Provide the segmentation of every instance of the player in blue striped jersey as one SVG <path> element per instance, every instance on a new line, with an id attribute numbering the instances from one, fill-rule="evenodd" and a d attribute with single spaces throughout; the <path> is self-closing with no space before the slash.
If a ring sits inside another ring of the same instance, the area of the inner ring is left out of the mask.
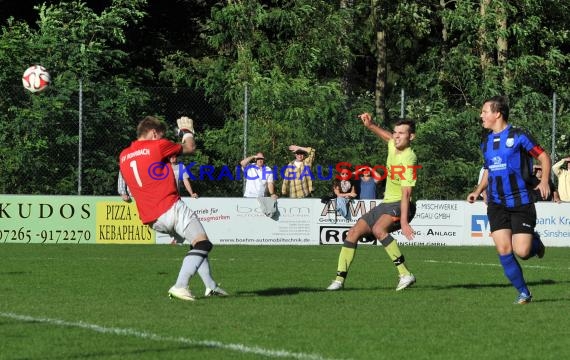
<path id="1" fill-rule="evenodd" d="M 508 123 L 509 115 L 508 100 L 502 96 L 495 96 L 484 102 L 481 112 L 482 127 L 490 131 L 483 137 L 481 147 L 483 154 L 485 171 L 481 182 L 473 192 L 468 195 L 467 201 L 473 203 L 484 189 L 487 193 L 487 213 L 491 229 L 491 235 L 495 244 L 504 273 L 519 293 L 515 303 L 526 304 L 532 300 L 532 295 L 524 279 L 522 270 L 515 255 L 524 260 L 535 256 L 544 257 L 545 248 L 534 228 L 536 224 L 536 213 L 532 190 L 537 190 L 543 198 L 548 198 L 550 191 L 549 184 L 551 161 L 547 152 L 525 131 L 514 127 Z M 531 186 L 533 171 L 533 158 L 537 159 L 544 169 L 548 169 L 537 186 Z"/>

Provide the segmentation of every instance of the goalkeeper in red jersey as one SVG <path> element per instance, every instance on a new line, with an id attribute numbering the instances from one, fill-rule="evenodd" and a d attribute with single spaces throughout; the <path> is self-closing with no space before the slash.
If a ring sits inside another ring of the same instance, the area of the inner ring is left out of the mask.
<path id="1" fill-rule="evenodd" d="M 195 299 L 188 288 L 190 279 L 198 272 L 206 287 L 206 296 L 228 294 L 218 286 L 211 276 L 208 256 L 213 246 L 197 216 L 180 198 L 169 162 L 170 157 L 182 154 L 189 154 L 195 152 L 194 130 L 192 118 L 184 117 L 177 120 L 179 134 L 183 143 L 178 144 L 163 138 L 167 128 L 164 123 L 155 117 L 147 116 L 137 126 L 137 140 L 133 141 L 130 146 L 122 151 L 119 158 L 120 171 L 135 201 L 141 221 L 157 231 L 168 234 L 181 242 L 185 240 L 192 244 L 183 261 L 176 283 L 168 291 L 169 297 L 190 301 Z"/>

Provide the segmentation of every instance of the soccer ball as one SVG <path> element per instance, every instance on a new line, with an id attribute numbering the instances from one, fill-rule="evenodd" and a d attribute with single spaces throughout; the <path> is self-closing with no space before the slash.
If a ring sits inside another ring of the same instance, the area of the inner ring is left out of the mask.
<path id="1" fill-rule="evenodd" d="M 22 82 L 24 87 L 28 90 L 33 93 L 42 91 L 47 88 L 51 80 L 50 75 L 44 67 L 40 65 L 34 65 L 26 69 L 22 77 Z"/>

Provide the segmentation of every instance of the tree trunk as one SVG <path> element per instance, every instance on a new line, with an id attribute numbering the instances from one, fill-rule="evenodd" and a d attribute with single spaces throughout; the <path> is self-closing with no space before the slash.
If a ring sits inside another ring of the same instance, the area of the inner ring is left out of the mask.
<path id="1" fill-rule="evenodd" d="M 384 124 L 388 125 L 386 106 L 385 99 L 387 74 L 386 67 L 387 61 L 385 31 L 376 31 L 376 56 L 377 64 L 375 88 L 375 107 L 376 115 Z"/>
<path id="2" fill-rule="evenodd" d="M 375 45 L 376 49 L 376 60 L 377 66 L 376 70 L 375 91 L 375 115 L 381 122 L 387 125 L 388 123 L 386 105 L 385 101 L 387 72 L 386 34 L 382 28 L 379 4 L 380 0 L 372 0 L 372 20 L 375 27 L 376 37 Z"/>
<path id="3" fill-rule="evenodd" d="M 478 39 L 478 43 L 480 55 L 480 62 L 482 73 L 485 78 L 487 77 L 487 71 L 491 64 L 491 59 L 487 52 L 486 40 L 487 34 L 487 30 L 485 24 L 485 19 L 487 15 L 487 10 L 490 6 L 491 0 L 481 0 L 480 4 L 480 8 L 481 24 L 479 30 Z"/>
<path id="4" fill-rule="evenodd" d="M 506 65 L 507 59 L 508 44 L 506 36 L 507 32 L 507 20 L 506 11 L 503 6 L 499 5 L 497 8 L 497 26 L 499 33 L 497 40 L 497 52 L 498 50 L 497 60 L 498 64 L 501 68 L 503 73 L 503 85 L 505 89 L 507 89 L 510 81 L 510 76 L 507 69 Z"/>
<path id="5" fill-rule="evenodd" d="M 352 74 L 354 70 L 353 67 L 353 63 L 349 62 L 349 60 L 346 60 L 343 65 L 344 67 L 344 72 L 342 80 L 342 86 L 343 92 L 347 97 L 347 98 L 351 96 L 352 90 Z M 353 6 L 353 0 L 340 0 L 340 9 L 342 10 L 347 9 L 351 9 Z M 353 21 L 352 16 L 344 31 L 347 33 L 353 32 Z"/>
<path id="6" fill-rule="evenodd" d="M 447 25 L 442 22 L 442 39 L 444 43 L 446 43 L 448 39 L 448 34 Z M 445 10 L 446 4 L 445 0 L 440 0 L 440 12 L 444 10 Z"/>

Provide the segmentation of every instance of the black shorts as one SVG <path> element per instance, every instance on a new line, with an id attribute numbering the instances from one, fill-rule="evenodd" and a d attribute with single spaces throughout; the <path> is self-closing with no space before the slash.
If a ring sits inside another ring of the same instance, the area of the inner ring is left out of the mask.
<path id="1" fill-rule="evenodd" d="M 489 220 L 491 233 L 492 232 L 503 229 L 510 229 L 513 234 L 524 233 L 533 234 L 536 223 L 536 211 L 534 203 L 511 208 L 506 207 L 498 204 L 490 203 L 487 208 L 487 215 Z"/>
<path id="2" fill-rule="evenodd" d="M 365 221 L 370 228 L 372 229 L 377 220 L 384 214 L 390 215 L 392 217 L 393 223 L 389 228 L 388 232 L 393 232 L 401 229 L 401 225 L 400 220 L 401 212 L 400 201 L 392 203 L 382 203 L 378 205 L 362 216 L 361 219 Z M 416 206 L 414 202 L 410 202 L 408 214 L 408 222 L 411 222 L 415 215 L 416 211 Z"/>

